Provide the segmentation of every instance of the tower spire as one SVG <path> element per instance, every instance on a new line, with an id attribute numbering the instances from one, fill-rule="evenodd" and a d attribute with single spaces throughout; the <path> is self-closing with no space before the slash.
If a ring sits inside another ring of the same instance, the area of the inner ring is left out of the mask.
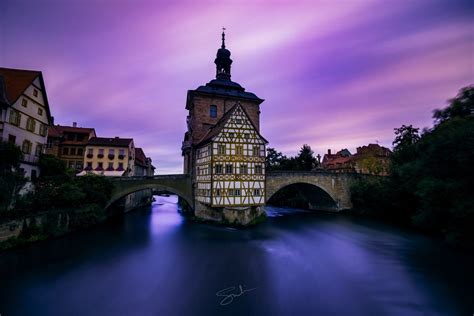
<path id="1" fill-rule="evenodd" d="M 225 41 L 225 32 L 226 28 L 224 26 L 222 29 L 222 43 L 221 48 L 219 48 L 217 52 L 215 61 L 216 67 L 216 79 L 225 80 L 230 80 L 231 76 L 231 67 L 232 61 L 230 57 L 231 53 L 227 48 L 226 50 Z"/>
<path id="2" fill-rule="evenodd" d="M 221 48 L 223 48 L 224 50 L 225 46 L 225 32 L 226 28 L 224 27 L 222 27 L 222 43 Z"/>

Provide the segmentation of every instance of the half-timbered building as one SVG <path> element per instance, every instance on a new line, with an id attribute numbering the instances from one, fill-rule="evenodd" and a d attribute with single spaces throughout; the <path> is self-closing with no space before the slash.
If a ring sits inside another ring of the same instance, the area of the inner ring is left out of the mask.
<path id="1" fill-rule="evenodd" d="M 241 105 L 237 102 L 226 114 L 206 135 L 197 147 L 196 168 L 196 200 L 212 207 L 243 207 L 264 205 L 265 199 L 265 146 L 267 142 L 260 134 Z"/>
<path id="2" fill-rule="evenodd" d="M 182 154 L 184 158 L 184 173 L 190 175 L 193 181 L 194 199 L 194 215 L 204 219 L 242 224 L 246 224 L 265 214 L 260 206 L 265 202 L 265 147 L 266 141 L 260 134 L 260 105 L 264 100 L 244 88 L 238 83 L 231 80 L 231 52 L 226 48 L 224 31 L 222 37 L 222 46 L 218 49 L 214 62 L 216 66 L 216 77 L 206 84 L 194 90 L 189 90 L 187 95 L 186 108 L 189 112 L 187 119 L 187 127 L 182 146 Z"/>

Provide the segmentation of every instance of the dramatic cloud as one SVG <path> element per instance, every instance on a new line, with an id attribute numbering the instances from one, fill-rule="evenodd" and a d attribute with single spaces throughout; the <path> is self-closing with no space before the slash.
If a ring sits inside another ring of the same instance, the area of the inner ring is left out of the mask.
<path id="1" fill-rule="evenodd" d="M 182 172 L 181 143 L 186 126 L 185 100 L 187 91 L 213 79 L 215 53 L 220 44 L 221 26 L 227 27 L 227 45 L 234 61 L 231 78 L 264 99 L 261 117 L 262 134 L 270 141 L 270 145 L 290 155 L 296 153 L 303 143 L 309 143 L 321 155 L 329 148 L 336 150 L 347 147 L 352 151 L 358 146 L 376 142 L 390 147 L 394 128 L 404 124 L 413 124 L 420 127 L 431 126 L 431 110 L 444 106 L 447 98 L 454 96 L 459 88 L 474 82 L 473 53 L 474 6 L 471 1 L 438 0 L 362 1 L 146 1 L 79 0 L 52 1 L 6 1 L 0 3 L 0 66 L 42 70 L 45 77 L 51 108 L 57 123 L 70 124 L 76 120 L 80 126 L 94 127 L 101 136 L 133 137 L 158 166 L 158 173 Z"/>

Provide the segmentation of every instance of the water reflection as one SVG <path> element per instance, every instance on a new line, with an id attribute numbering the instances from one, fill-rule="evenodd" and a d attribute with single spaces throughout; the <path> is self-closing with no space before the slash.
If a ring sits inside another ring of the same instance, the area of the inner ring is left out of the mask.
<path id="1" fill-rule="evenodd" d="M 0 313 L 6 315 L 251 315 L 471 315 L 474 293 L 473 258 L 440 247 L 436 241 L 418 234 L 369 220 L 357 219 L 337 214 L 268 207 L 269 219 L 260 226 L 244 230 L 188 222 L 177 213 L 177 197 L 158 197 L 151 207 L 128 213 L 124 217 L 88 231 L 81 232 L 0 255 Z M 221 307 L 221 297 L 215 295 L 221 290 L 240 286 L 255 290 L 234 298 L 230 304 Z"/>
<path id="2" fill-rule="evenodd" d="M 151 210 L 152 214 L 151 213 L 150 229 L 153 234 L 165 234 L 172 230 L 179 229 L 180 224 L 182 224 L 184 220 L 182 216 L 177 212 L 178 204 L 178 197 L 174 195 L 168 196 L 160 196 L 158 195 L 154 197 L 155 200 L 152 204 Z"/>

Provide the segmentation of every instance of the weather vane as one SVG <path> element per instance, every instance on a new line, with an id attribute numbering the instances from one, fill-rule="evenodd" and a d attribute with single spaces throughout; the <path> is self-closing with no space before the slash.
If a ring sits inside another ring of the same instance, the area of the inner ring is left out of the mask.
<path id="1" fill-rule="evenodd" d="M 225 48 L 225 33 L 224 31 L 227 29 L 224 27 L 222 27 L 223 33 L 222 31 L 222 46 L 220 47 Z"/>

